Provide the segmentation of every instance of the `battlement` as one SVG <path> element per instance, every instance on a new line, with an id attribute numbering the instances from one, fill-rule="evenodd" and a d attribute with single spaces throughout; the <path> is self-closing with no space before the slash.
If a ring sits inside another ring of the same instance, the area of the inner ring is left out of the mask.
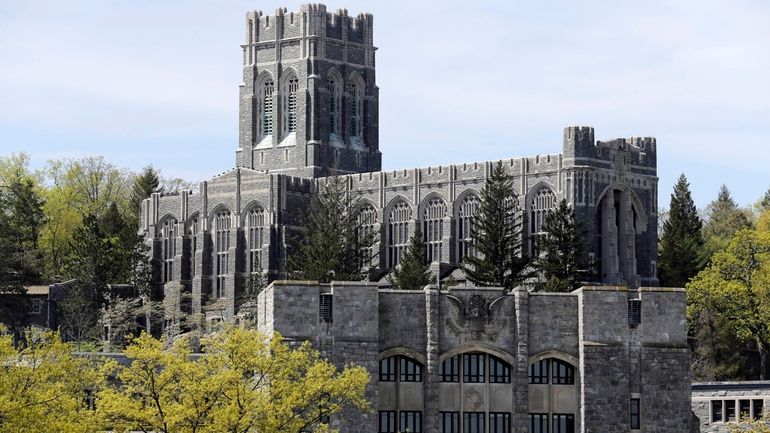
<path id="1" fill-rule="evenodd" d="M 564 129 L 563 138 L 563 154 L 565 158 L 582 158 L 601 159 L 611 161 L 618 152 L 623 152 L 629 155 L 627 162 L 631 164 L 652 167 L 656 167 L 656 139 L 652 137 L 641 137 L 619 138 L 603 141 L 595 141 L 594 127 L 582 126 L 569 126 Z"/>
<path id="2" fill-rule="evenodd" d="M 262 42 L 273 42 L 284 39 L 293 39 L 301 37 L 319 37 L 372 46 L 373 14 L 361 13 L 355 16 L 349 16 L 347 9 L 339 9 L 335 12 L 328 12 L 324 3 L 302 4 L 299 11 L 290 11 L 286 8 L 278 8 L 273 15 L 266 15 L 261 10 L 246 12 L 246 46 Z"/>

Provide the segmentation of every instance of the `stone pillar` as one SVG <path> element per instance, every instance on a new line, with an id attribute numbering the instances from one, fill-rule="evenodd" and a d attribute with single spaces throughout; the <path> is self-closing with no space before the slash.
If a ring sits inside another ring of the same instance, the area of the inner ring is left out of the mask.
<path id="1" fill-rule="evenodd" d="M 529 296 L 527 290 L 522 288 L 518 288 L 514 290 L 515 304 L 515 317 L 513 321 L 515 328 L 514 333 L 516 337 L 516 347 L 512 348 L 511 352 L 515 355 L 514 365 L 512 366 L 513 404 L 514 411 L 511 428 L 513 432 L 524 432 L 528 431 L 528 370 L 529 366 L 528 333 L 528 306 Z"/>
<path id="2" fill-rule="evenodd" d="M 605 196 L 602 202 L 601 216 L 602 240 L 602 256 L 601 261 L 602 271 L 605 276 L 602 282 L 617 284 L 618 274 L 619 270 L 618 265 L 618 229 L 615 214 L 615 206 L 614 193 L 611 189 Z"/>
<path id="3" fill-rule="evenodd" d="M 626 283 L 632 287 L 638 287 L 638 282 L 635 251 L 635 241 L 634 216 L 631 199 L 631 193 L 623 190 L 620 194 L 620 218 L 618 230 L 618 234 L 619 246 L 618 251 L 620 263 L 620 268 Z"/>
<path id="4" fill-rule="evenodd" d="M 426 334 L 427 338 L 426 357 L 426 370 L 424 386 L 424 398 L 423 431 L 428 432 L 438 432 L 439 404 L 439 381 L 440 365 L 439 361 L 440 351 L 440 329 L 439 324 L 441 319 L 440 306 L 440 298 L 438 290 L 433 287 L 426 287 L 424 290 L 425 294 L 426 310 Z"/>

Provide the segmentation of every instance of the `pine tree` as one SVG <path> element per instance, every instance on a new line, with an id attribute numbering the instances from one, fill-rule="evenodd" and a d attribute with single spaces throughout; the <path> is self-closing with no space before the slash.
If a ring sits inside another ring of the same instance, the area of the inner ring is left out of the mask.
<path id="1" fill-rule="evenodd" d="M 708 216 L 703 231 L 706 244 L 705 253 L 708 258 L 714 253 L 722 250 L 726 248 L 729 241 L 737 232 L 743 229 L 751 228 L 751 223 L 745 211 L 737 205 L 726 186 L 722 184 L 717 199 L 711 202 L 708 207 Z"/>
<path id="2" fill-rule="evenodd" d="M 418 226 L 411 237 L 407 248 L 400 260 L 400 264 L 390 273 L 389 278 L 394 288 L 405 290 L 419 290 L 432 283 L 434 279 L 429 270 L 429 266 L 425 265 L 426 249 L 419 226 Z"/>
<path id="3" fill-rule="evenodd" d="M 144 199 L 149 198 L 152 193 L 157 192 L 160 184 L 160 179 L 158 171 L 151 166 L 147 166 L 134 179 L 130 200 L 130 205 L 134 214 L 138 216 L 140 211 L 141 204 Z"/>
<path id="4" fill-rule="evenodd" d="M 302 228 L 291 240 L 291 250 L 288 260 L 289 275 L 296 277 L 323 282 L 338 281 L 357 281 L 365 279 L 365 274 L 361 266 L 364 256 L 364 250 L 374 245 L 376 233 L 361 236 L 361 225 L 358 219 L 358 201 L 350 198 L 345 183 L 341 177 L 332 177 L 319 187 L 319 192 L 313 196 L 301 220 Z"/>
<path id="5" fill-rule="evenodd" d="M 662 286 L 682 287 L 703 268 L 703 250 L 704 242 L 702 234 L 702 222 L 699 216 L 689 188 L 689 184 L 684 174 L 681 174 L 671 195 L 670 207 L 668 217 L 664 224 L 659 244 L 659 258 L 658 265 L 660 270 L 659 274 Z"/>
<path id="6" fill-rule="evenodd" d="M 481 192 L 479 213 L 473 221 L 471 229 L 471 237 L 475 254 L 465 258 L 464 269 L 469 280 L 480 286 L 492 286 L 501 287 L 508 291 L 519 285 L 528 276 L 526 272 L 530 262 L 522 247 L 523 243 L 521 213 L 518 207 L 518 200 L 513 188 L 512 178 L 505 171 L 499 162 L 487 180 Z"/>
<path id="7" fill-rule="evenodd" d="M 583 242 L 579 235 L 573 207 L 567 204 L 566 200 L 562 200 L 556 209 L 547 213 L 542 230 L 544 234 L 538 236 L 535 240 L 539 254 L 534 261 L 534 268 L 544 274 L 545 281 L 537 284 L 536 289 L 554 292 L 568 292 L 578 288 L 586 277 L 588 264 L 583 262 L 585 255 Z"/>

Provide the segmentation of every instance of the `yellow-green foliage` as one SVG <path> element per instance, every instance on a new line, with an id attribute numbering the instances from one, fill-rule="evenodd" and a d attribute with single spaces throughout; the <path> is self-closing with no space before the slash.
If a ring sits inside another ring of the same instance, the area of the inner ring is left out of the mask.
<path id="1" fill-rule="evenodd" d="M 98 424 L 94 412 L 88 408 L 88 391 L 98 386 L 101 379 L 97 369 L 93 367 L 89 359 L 74 356 L 70 345 L 61 342 L 57 334 L 43 333 L 37 335 L 29 335 L 27 346 L 20 349 L 14 348 L 11 336 L 0 336 L 0 433 L 51 432 L 74 433 L 98 431 Z"/>
<path id="2" fill-rule="evenodd" d="M 204 341 L 205 354 L 196 358 L 191 357 L 187 342 L 181 338 L 170 350 L 164 351 L 160 342 L 146 335 L 137 338 L 125 351 L 132 363 L 125 368 L 113 364 L 108 367 L 118 380 L 98 394 L 97 407 L 99 413 L 115 431 L 137 430 L 163 432 L 300 432 L 318 424 L 323 417 L 340 412 L 346 404 L 366 410 L 368 404 L 363 395 L 370 376 L 362 367 L 348 366 L 340 373 L 305 342 L 292 351 L 277 333 L 269 341 L 257 332 L 240 328 L 230 328 Z M 329 426 L 320 426 L 324 431 Z"/>
<path id="3" fill-rule="evenodd" d="M 770 426 L 767 421 L 761 420 L 755 421 L 748 421 L 730 425 L 730 433 L 770 433 Z"/>

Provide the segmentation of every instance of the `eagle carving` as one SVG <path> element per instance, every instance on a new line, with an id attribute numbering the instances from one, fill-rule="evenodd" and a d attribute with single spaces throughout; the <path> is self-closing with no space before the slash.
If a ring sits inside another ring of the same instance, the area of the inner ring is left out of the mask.
<path id="1" fill-rule="evenodd" d="M 480 294 L 475 293 L 462 300 L 456 296 L 447 294 L 446 297 L 455 308 L 454 314 L 450 314 L 447 321 L 449 329 L 456 335 L 460 335 L 466 333 L 470 333 L 474 339 L 478 340 L 486 338 L 492 340 L 496 339 L 502 329 L 504 322 L 499 316 L 498 311 L 506 296 L 500 296 L 493 298 L 487 298 Z"/>

